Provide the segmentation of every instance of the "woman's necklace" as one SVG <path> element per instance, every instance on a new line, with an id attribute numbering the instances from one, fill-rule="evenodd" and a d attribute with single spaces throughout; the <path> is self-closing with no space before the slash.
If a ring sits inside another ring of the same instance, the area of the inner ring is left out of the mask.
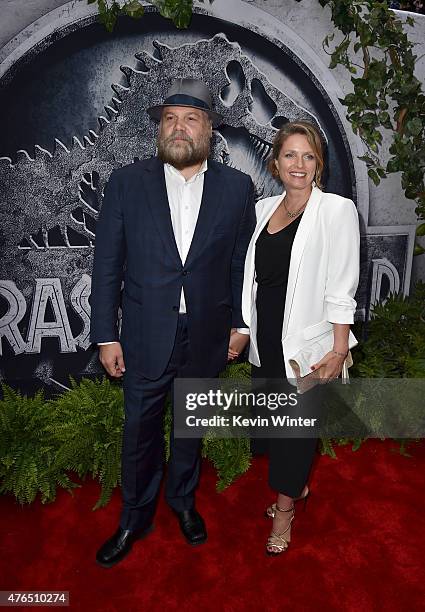
<path id="1" fill-rule="evenodd" d="M 296 211 L 292 212 L 288 210 L 285 200 L 286 200 L 286 195 L 282 201 L 288 217 L 292 219 L 293 219 L 299 216 L 304 209 L 307 204 L 310 197 L 308 198 L 301 208 Z"/>

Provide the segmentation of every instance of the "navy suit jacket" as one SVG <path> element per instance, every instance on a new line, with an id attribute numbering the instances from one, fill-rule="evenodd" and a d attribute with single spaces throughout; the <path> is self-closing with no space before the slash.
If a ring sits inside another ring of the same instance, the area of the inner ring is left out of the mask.
<path id="1" fill-rule="evenodd" d="M 195 365 L 194 376 L 213 377 L 226 366 L 230 327 L 244 326 L 241 311 L 241 296 L 245 255 L 255 224 L 254 192 L 251 178 L 237 170 L 210 160 L 205 174 L 202 202 L 193 238 L 185 264 L 181 261 L 175 241 L 167 196 L 163 163 L 156 157 L 131 164 L 114 171 L 109 180 L 97 226 L 91 297 L 91 342 L 121 341 L 127 370 L 131 368 L 153 381 L 165 372 L 174 345 L 182 286 L 184 290 L 188 319 L 190 362 Z M 121 339 L 119 335 L 117 321 L 123 280 Z"/>

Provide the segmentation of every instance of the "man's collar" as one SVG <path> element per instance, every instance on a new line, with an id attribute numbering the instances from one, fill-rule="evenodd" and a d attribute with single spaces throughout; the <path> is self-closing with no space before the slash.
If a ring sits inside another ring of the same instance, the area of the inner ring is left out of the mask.
<path id="1" fill-rule="evenodd" d="M 200 175 L 207 171 L 208 167 L 208 161 L 206 158 L 202 164 L 197 173 L 194 175 L 187 181 L 180 171 L 170 164 L 168 163 L 164 163 L 164 167 L 166 172 L 174 176 L 179 177 L 186 182 L 191 182 L 195 180 Z"/>

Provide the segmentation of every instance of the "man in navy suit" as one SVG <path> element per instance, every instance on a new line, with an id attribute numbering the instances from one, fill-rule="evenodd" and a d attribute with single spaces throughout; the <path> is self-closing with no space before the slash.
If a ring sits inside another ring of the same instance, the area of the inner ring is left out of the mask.
<path id="1" fill-rule="evenodd" d="M 125 415 L 122 455 L 122 490 L 123 504 L 119 527 L 97 552 L 97 563 L 108 568 L 124 559 L 135 541 L 150 533 L 163 469 L 163 417 L 165 400 L 175 377 L 216 377 L 228 360 L 243 349 L 247 339 L 241 313 L 241 295 L 245 254 L 255 225 L 255 216 L 252 181 L 246 174 L 208 159 L 212 128 L 220 122 L 220 116 L 212 110 L 211 95 L 203 82 L 193 79 L 179 79 L 173 83 L 163 104 L 148 109 L 150 116 L 159 121 L 158 157 L 136 162 L 114 171 L 108 183 L 97 227 L 91 300 L 91 340 L 100 345 L 100 360 L 110 376 L 123 377 Z M 207 537 L 204 521 L 195 508 L 194 492 L 198 482 L 200 461 L 199 439 L 177 439 L 172 435 L 165 493 L 167 501 L 178 517 L 181 530 L 190 545 L 202 544 Z M 118 331 L 117 316 L 123 279 L 122 320 L 121 338 Z"/>

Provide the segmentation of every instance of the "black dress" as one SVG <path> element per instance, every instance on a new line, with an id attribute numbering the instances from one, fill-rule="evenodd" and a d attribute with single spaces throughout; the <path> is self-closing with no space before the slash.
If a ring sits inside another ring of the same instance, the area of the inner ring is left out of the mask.
<path id="1" fill-rule="evenodd" d="M 268 233 L 267 224 L 258 237 L 256 244 L 255 266 L 256 280 L 258 285 L 256 302 L 257 318 L 257 343 L 261 366 L 252 368 L 253 378 L 286 380 L 286 375 L 281 340 L 290 259 L 293 242 L 302 216 L 301 214 L 285 228 L 273 234 Z M 260 452 L 269 451 L 269 483 L 272 488 L 291 497 L 299 497 L 307 481 L 317 444 L 317 438 L 275 438 L 264 440 L 254 440 L 253 449 Z M 295 389 L 287 383 L 291 392 Z"/>

